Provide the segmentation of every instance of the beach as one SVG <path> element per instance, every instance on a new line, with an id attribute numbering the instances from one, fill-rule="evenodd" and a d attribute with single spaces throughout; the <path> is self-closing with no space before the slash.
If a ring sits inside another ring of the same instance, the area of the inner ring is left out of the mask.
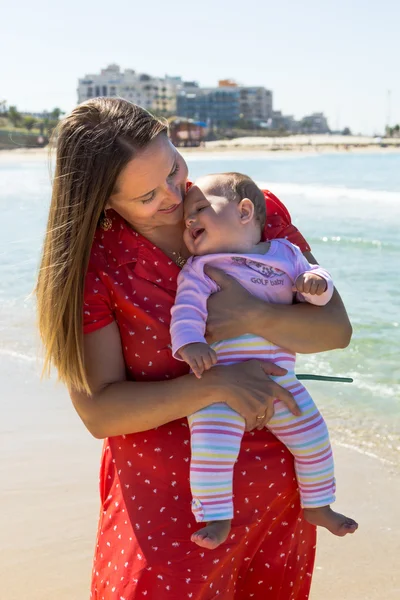
<path id="1" fill-rule="evenodd" d="M 28 600 L 86 600 L 89 596 L 89 583 L 99 505 L 97 484 L 101 442 L 92 438 L 78 419 L 64 389 L 53 381 L 39 384 L 36 363 L 24 364 L 20 361 L 5 371 L 3 367 L 0 373 L 3 389 L 6 381 L 6 412 L 8 431 L 2 437 L 3 460 L 0 465 L 2 484 L 0 522 L 1 539 L 0 556 L 1 596 L 9 600 Z M 352 449 L 333 443 L 336 460 L 338 493 L 337 509 L 345 511 L 359 520 L 360 528 L 353 536 L 337 538 L 324 531 L 319 531 L 315 574 L 311 600 L 398 600 L 400 592 L 398 558 L 400 554 L 400 531 L 398 501 L 400 494 L 400 470 Z"/>
<path id="2" fill-rule="evenodd" d="M 353 152 L 372 153 L 381 153 L 400 152 L 400 138 L 383 138 L 366 136 L 322 135 L 312 134 L 308 135 L 289 135 L 280 137 L 262 136 L 241 137 L 232 139 L 210 141 L 204 142 L 201 147 L 183 147 L 178 150 L 189 157 L 196 155 L 215 155 L 227 153 L 241 153 L 266 156 L 268 152 L 272 155 L 282 153 L 317 153 L 338 152 L 349 153 Z M 0 150 L 0 161 L 14 160 L 16 156 L 24 157 L 25 160 L 34 160 L 49 156 L 49 147 L 39 148 L 17 148 L 11 150 Z"/>
<path id="3" fill-rule="evenodd" d="M 400 598 L 400 578 L 399 567 L 400 545 L 400 532 L 398 499 L 400 492 L 400 474 L 398 468 L 391 468 L 374 458 L 334 443 L 333 448 L 336 461 L 337 483 L 337 502 L 334 509 L 353 515 L 359 522 L 359 530 L 352 536 L 338 538 L 323 530 L 318 535 L 316 566 L 312 587 L 311 600 L 394 600 Z"/>
<path id="4" fill-rule="evenodd" d="M 308 386 L 329 426 L 336 460 L 337 509 L 359 520 L 360 528 L 354 535 L 338 539 L 324 531 L 319 532 L 315 572 L 311 600 L 393 600 L 400 597 L 400 532 L 398 500 L 400 496 L 400 377 L 398 357 L 399 305 L 397 274 L 400 254 L 398 227 L 400 215 L 400 152 L 379 147 L 372 150 L 316 152 L 254 150 L 250 143 L 246 149 L 196 149 L 184 152 L 193 179 L 204 173 L 235 169 L 250 174 L 263 187 L 268 187 L 286 203 L 296 224 L 308 239 L 316 257 L 330 270 L 351 317 L 355 333 L 349 349 L 298 357 L 298 372 L 351 376 L 355 381 L 352 385 L 311 382 Z M 40 382 L 39 344 L 34 324 L 34 304 L 29 294 L 33 287 L 51 192 L 47 149 L 0 152 L 0 206 L 3 217 L 3 235 L 0 244 L 0 357 L 0 380 L 2 387 L 0 410 L 1 483 L 0 540 L 0 596 L 8 600 L 87 600 L 99 508 L 98 473 L 102 443 L 87 432 L 74 410 L 64 387 L 53 380 Z"/>
<path id="5" fill-rule="evenodd" d="M 252 136 L 242 137 L 226 140 L 206 141 L 201 150 L 208 152 L 219 151 L 252 151 L 277 153 L 284 152 L 302 152 L 306 153 L 337 152 L 384 152 L 399 151 L 400 145 L 400 138 L 386 138 L 362 136 L 348 136 L 333 134 L 306 135 L 271 136 Z"/>

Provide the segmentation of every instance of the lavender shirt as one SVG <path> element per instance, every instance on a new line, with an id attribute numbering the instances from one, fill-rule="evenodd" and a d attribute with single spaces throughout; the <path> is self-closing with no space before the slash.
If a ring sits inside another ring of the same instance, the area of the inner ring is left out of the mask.
<path id="1" fill-rule="evenodd" d="M 205 332 L 207 316 L 207 298 L 219 289 L 216 283 L 203 272 L 206 264 L 219 268 L 233 277 L 252 294 L 268 302 L 286 304 L 292 304 L 294 298 L 293 285 L 299 275 L 310 271 L 324 278 L 327 283 L 327 289 L 322 295 L 296 294 L 298 300 L 310 302 L 315 305 L 323 306 L 331 299 L 333 292 L 333 282 L 328 272 L 319 266 L 310 264 L 303 255 L 298 247 L 284 239 L 271 240 L 269 251 L 265 254 L 243 254 L 223 253 L 200 256 L 190 258 L 179 275 L 177 293 L 175 303 L 171 311 L 171 334 L 173 355 L 178 358 L 177 353 L 180 348 L 190 343 L 205 342 Z"/>

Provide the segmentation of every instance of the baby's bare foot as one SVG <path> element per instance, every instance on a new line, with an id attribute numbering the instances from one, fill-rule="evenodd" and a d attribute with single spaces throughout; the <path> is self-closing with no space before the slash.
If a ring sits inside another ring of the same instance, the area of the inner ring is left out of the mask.
<path id="1" fill-rule="evenodd" d="M 231 526 L 231 520 L 222 520 L 220 521 L 210 521 L 206 526 L 195 533 L 191 537 L 191 541 L 204 548 L 209 549 L 214 549 L 216 548 L 227 539 Z"/>
<path id="2" fill-rule="evenodd" d="M 323 507 L 304 509 L 304 518 L 311 524 L 327 528 L 332 534 L 339 536 L 343 536 L 354 533 L 358 528 L 358 523 L 352 519 L 334 511 L 328 505 Z"/>

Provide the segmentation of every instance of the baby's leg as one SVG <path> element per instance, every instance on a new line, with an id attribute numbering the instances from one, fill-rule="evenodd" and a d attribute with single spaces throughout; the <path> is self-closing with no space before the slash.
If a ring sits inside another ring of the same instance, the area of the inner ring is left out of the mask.
<path id="1" fill-rule="evenodd" d="M 234 464 L 238 456 L 245 427 L 244 419 L 224 403 L 219 403 L 207 407 L 188 417 L 191 434 L 191 451 L 190 482 L 193 499 L 192 504 L 192 509 L 197 522 L 207 522 L 207 526 L 192 535 L 192 541 L 201 546 L 211 549 L 215 548 L 226 539 L 230 530 L 230 522 L 233 517 L 233 506 L 232 493 Z"/>
<path id="2" fill-rule="evenodd" d="M 275 416 L 268 422 L 268 428 L 283 442 L 293 455 L 295 459 L 295 467 L 301 500 L 305 518 L 314 525 L 324 526 L 333 533 L 340 536 L 354 532 L 358 526 L 356 522 L 332 510 L 329 505 L 335 500 L 335 482 L 333 456 L 326 424 L 309 394 L 302 384 L 293 375 L 289 374 L 283 378 L 274 378 L 282 385 L 291 391 L 302 411 L 301 417 L 295 417 L 282 402 L 275 400 Z"/>

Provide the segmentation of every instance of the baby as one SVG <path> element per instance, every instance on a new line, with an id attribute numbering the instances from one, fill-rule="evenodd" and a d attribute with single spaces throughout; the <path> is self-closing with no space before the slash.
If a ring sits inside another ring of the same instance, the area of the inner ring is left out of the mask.
<path id="1" fill-rule="evenodd" d="M 275 413 L 267 426 L 293 454 L 304 517 L 310 523 L 325 527 L 339 537 L 354 532 L 358 526 L 355 521 L 332 510 L 329 505 L 335 500 L 335 483 L 332 453 L 326 424 L 306 389 L 295 377 L 295 355 L 260 337 L 250 334 L 208 345 L 204 337 L 207 317 L 207 298 L 219 288 L 204 272 L 204 266 L 208 264 L 219 268 L 235 278 L 251 293 L 269 302 L 291 304 L 295 292 L 299 300 L 322 306 L 332 298 L 333 284 L 329 274 L 319 266 L 309 264 L 298 248 L 283 238 L 267 242 L 260 241 L 266 218 L 265 198 L 262 192 L 249 177 L 234 172 L 203 177 L 192 186 L 185 200 L 185 243 L 193 255 L 179 274 L 176 301 L 172 311 L 171 330 L 172 350 L 175 357 L 186 362 L 198 378 L 215 364 L 230 364 L 255 358 L 271 361 L 287 370 L 287 374 L 273 379 L 293 394 L 302 413 L 300 417 L 294 416 L 282 401 L 275 400 Z M 218 403 L 189 416 L 192 451 L 190 477 L 192 496 L 192 509 L 197 522 L 207 522 L 206 526 L 191 536 L 192 542 L 212 550 L 225 541 L 229 533 L 233 514 L 232 486 L 234 465 L 238 456 L 245 425 L 244 419 L 226 404 Z"/>

